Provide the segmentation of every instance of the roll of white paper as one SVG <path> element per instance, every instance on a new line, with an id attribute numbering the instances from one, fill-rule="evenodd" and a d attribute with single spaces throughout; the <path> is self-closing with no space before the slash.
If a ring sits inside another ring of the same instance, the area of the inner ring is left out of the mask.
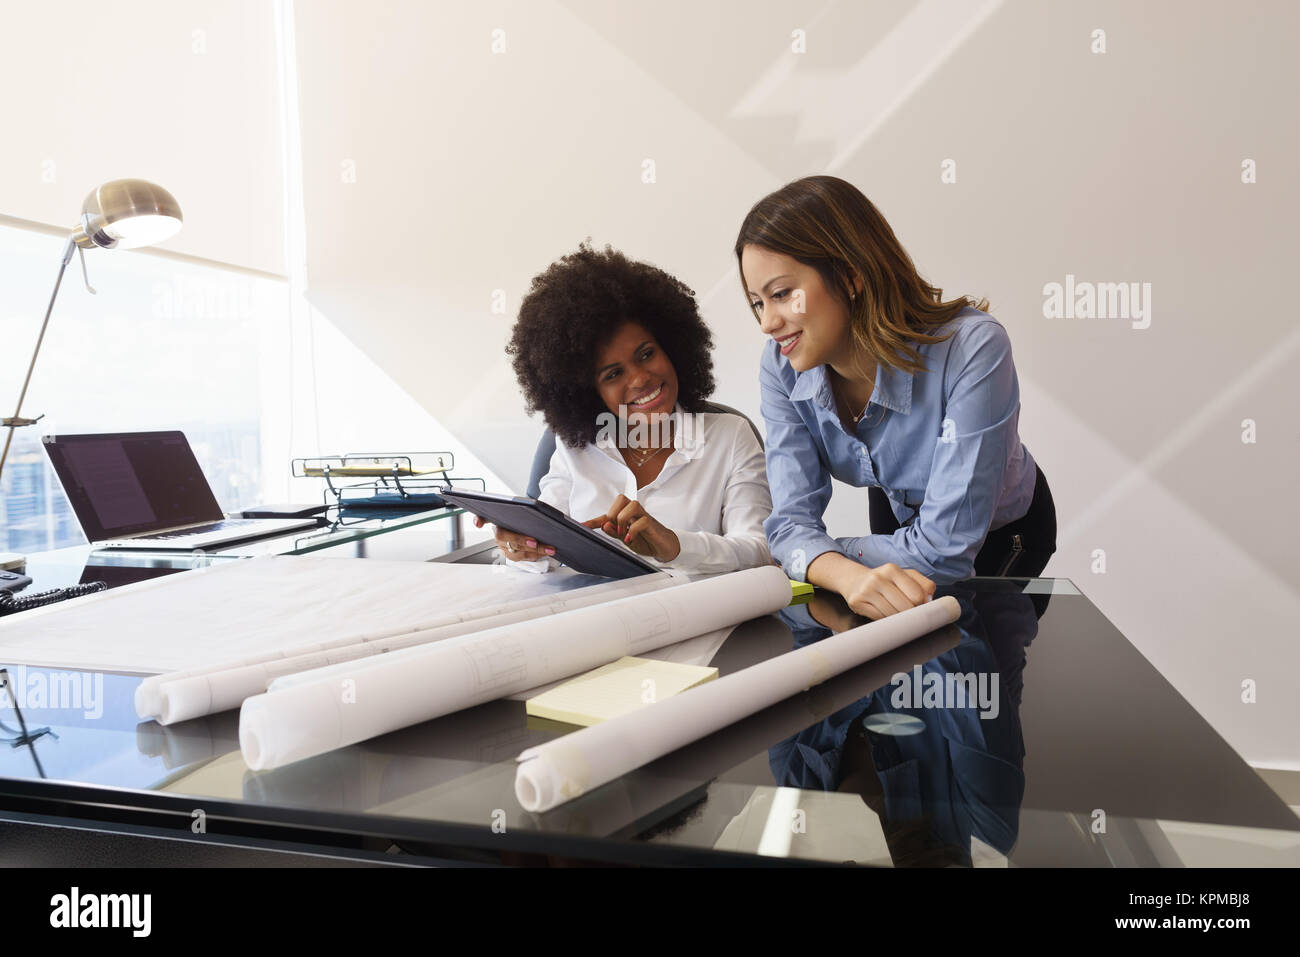
<path id="1" fill-rule="evenodd" d="M 778 610 L 790 603 L 790 583 L 779 567 L 764 566 L 638 595 L 359 662 L 352 674 L 334 665 L 317 681 L 308 672 L 295 678 L 295 684 L 245 699 L 241 710 L 240 741 L 244 760 L 254 771 L 276 767 L 592 669 L 629 655 L 636 655 Z"/>
<path id="2" fill-rule="evenodd" d="M 168 725 L 197 717 L 239 707 L 247 697 L 265 692 L 272 682 L 300 672 L 309 672 L 336 664 L 357 662 L 360 668 L 360 660 L 433 643 L 471 633 L 592 605 L 614 598 L 672 586 L 674 580 L 667 574 L 655 574 L 624 581 L 596 585 L 479 610 L 452 613 L 428 625 L 391 634 L 361 635 L 352 640 L 342 639 L 288 653 L 187 672 L 174 673 L 146 679 L 136 690 L 136 705 L 141 717 L 153 717 L 161 724 Z"/>
<path id="3" fill-rule="evenodd" d="M 959 619 L 961 606 L 955 597 L 948 596 L 835 635 L 600 724 L 577 731 L 519 754 L 515 793 L 524 810 L 540 813 L 570 800 L 763 709 Z"/>

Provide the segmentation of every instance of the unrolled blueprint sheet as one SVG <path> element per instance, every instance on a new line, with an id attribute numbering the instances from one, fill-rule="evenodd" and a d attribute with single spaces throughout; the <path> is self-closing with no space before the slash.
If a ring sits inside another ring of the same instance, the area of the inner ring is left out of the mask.
<path id="1" fill-rule="evenodd" d="M 676 581 L 670 573 L 660 572 L 617 581 L 594 579 L 597 583 L 468 610 L 448 611 L 432 618 L 404 623 L 403 630 L 389 635 L 371 635 L 358 640 L 348 636 L 258 656 L 253 660 L 227 661 L 207 668 L 162 674 L 144 679 L 135 691 L 136 712 L 166 725 L 238 707 L 247 697 L 265 692 L 272 681 L 301 672 L 365 658 L 561 612 L 672 585 Z M 559 590 L 566 584 L 580 585 L 593 580 L 590 576 L 560 573 L 549 576 L 545 584 Z"/>
<path id="2" fill-rule="evenodd" d="M 536 597 L 563 588 L 563 576 L 533 575 L 498 566 L 290 556 L 270 556 L 229 562 L 118 588 L 0 619 L 0 661 L 55 667 L 149 673 L 194 669 L 338 638 L 392 634 L 452 611 Z"/>
<path id="3" fill-rule="evenodd" d="M 637 655 L 782 609 L 790 602 L 790 582 L 777 566 L 764 566 L 616 600 L 547 617 L 303 673 L 276 680 L 267 693 L 248 698 L 241 708 L 240 739 L 244 760 L 255 770 L 270 769 L 595 668 L 628 655 Z"/>

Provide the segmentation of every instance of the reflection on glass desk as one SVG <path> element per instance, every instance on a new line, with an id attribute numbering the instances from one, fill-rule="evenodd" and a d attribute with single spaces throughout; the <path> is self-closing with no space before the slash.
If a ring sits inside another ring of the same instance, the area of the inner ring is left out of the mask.
<path id="1" fill-rule="evenodd" d="M 406 512 L 392 509 L 351 510 L 342 513 L 333 507 L 325 515 L 325 525 L 280 536 L 244 542 L 212 550 L 176 551 L 150 551 L 119 549 L 94 549 L 88 544 L 29 555 L 27 573 L 35 580 L 28 590 L 32 591 L 94 581 L 105 581 L 111 587 L 221 562 L 266 555 L 324 554 L 333 557 L 368 557 L 402 560 L 427 560 L 462 547 L 462 509 L 450 508 Z"/>
<path id="2" fill-rule="evenodd" d="M 207 839 L 286 842 L 304 848 L 387 848 L 411 860 L 496 861 L 536 855 L 609 862 L 712 863 L 795 861 L 902 866 L 1160 866 L 1300 863 L 1300 820 L 1098 610 L 1065 579 L 975 579 L 938 590 L 962 603 L 960 621 L 727 728 L 548 813 L 527 814 L 514 798 L 515 755 L 567 732 L 563 726 L 528 719 L 522 701 L 500 700 L 273 771 L 252 773 L 239 756 L 237 711 L 167 727 L 136 719 L 131 699 L 139 677 L 10 667 L 31 741 L 21 741 L 12 705 L 5 701 L 0 730 L 11 746 L 0 750 L 0 816 L 15 811 L 82 826 L 150 829 L 190 841 L 194 811 L 205 815 Z M 860 623 L 837 598 L 819 594 L 812 602 L 742 624 L 712 659 L 723 676 Z"/>
<path id="3" fill-rule="evenodd" d="M 302 531 L 289 536 L 261 540 L 236 545 L 229 549 L 217 550 L 212 554 L 223 556 L 235 554 L 244 557 L 268 554 L 306 554 L 325 549 L 336 549 L 341 545 L 360 543 L 375 536 L 390 535 L 396 531 L 443 521 L 447 524 L 448 549 L 460 548 L 462 509 L 448 507 L 418 511 L 406 511 L 390 508 L 346 509 L 331 507 L 325 515 L 327 523 L 324 527 Z"/>

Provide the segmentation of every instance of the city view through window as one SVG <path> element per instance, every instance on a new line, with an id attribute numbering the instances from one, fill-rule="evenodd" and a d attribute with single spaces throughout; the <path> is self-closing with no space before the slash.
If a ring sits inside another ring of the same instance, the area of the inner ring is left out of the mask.
<path id="1" fill-rule="evenodd" d="M 174 259 L 116 250 L 89 250 L 85 259 L 95 296 L 86 289 L 76 257 L 67 269 L 22 411 L 23 418 L 44 417 L 35 425 L 17 429 L 0 480 L 0 550 L 27 553 L 80 544 L 86 540 L 40 444 L 43 434 L 181 429 L 186 435 L 222 509 L 229 512 L 257 503 L 261 463 L 260 359 L 265 328 L 285 313 L 288 286 L 281 281 Z M 11 417 L 54 282 L 64 238 L 0 225 L 0 416 Z"/>

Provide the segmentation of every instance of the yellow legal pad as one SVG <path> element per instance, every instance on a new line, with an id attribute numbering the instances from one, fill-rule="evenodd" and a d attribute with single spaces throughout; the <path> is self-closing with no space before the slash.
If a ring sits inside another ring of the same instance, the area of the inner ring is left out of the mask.
<path id="1" fill-rule="evenodd" d="M 635 657 L 624 657 L 616 661 L 574 678 L 525 702 L 527 715 L 573 725 L 590 726 L 641 708 L 718 677 L 718 668 L 682 664 Z"/>

